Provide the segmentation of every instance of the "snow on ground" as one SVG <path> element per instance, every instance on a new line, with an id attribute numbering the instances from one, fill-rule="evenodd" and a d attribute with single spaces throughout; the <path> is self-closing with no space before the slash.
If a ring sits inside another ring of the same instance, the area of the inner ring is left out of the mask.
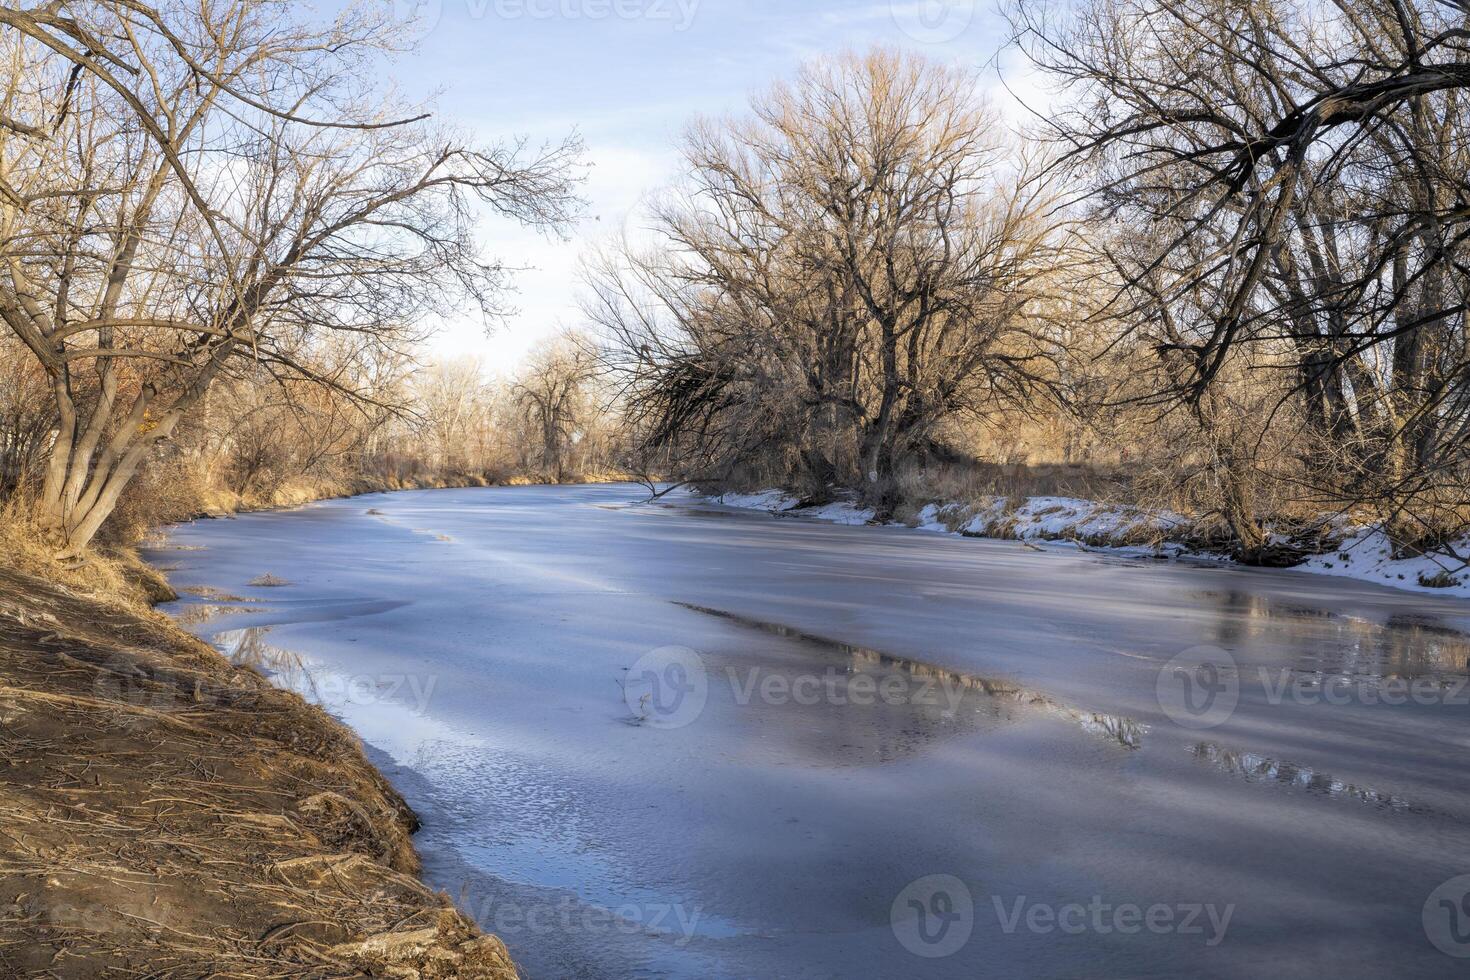
<path id="1" fill-rule="evenodd" d="M 1028 540 L 1072 541 L 1103 546 L 1150 544 L 1164 541 L 1171 533 L 1188 527 L 1188 520 L 1177 514 L 1065 497 L 1038 496 L 1027 499 L 1019 508 L 1011 509 L 1007 497 L 992 497 L 978 504 L 931 504 L 922 509 L 909 526 L 932 532 Z M 784 491 L 775 489 L 752 493 L 728 493 L 710 498 L 729 507 L 786 513 L 799 510 L 801 516 L 842 524 L 865 524 L 874 520 L 875 512 L 852 501 L 841 501 L 813 507 L 802 507 L 799 499 Z"/>
<path id="2" fill-rule="evenodd" d="M 1164 553 L 1173 556 L 1189 552 L 1178 540 L 1190 531 L 1191 520 L 1177 513 L 1064 497 L 1036 496 L 1013 508 L 1008 498 L 995 497 L 976 503 L 936 503 L 925 506 L 907 526 L 927 532 L 1104 548 L 1111 551 Z M 1345 527 L 1337 550 L 1311 558 L 1292 570 L 1348 577 L 1387 586 L 1438 595 L 1470 598 L 1470 572 L 1448 555 L 1392 558 L 1392 546 L 1383 531 L 1369 527 Z M 773 489 L 755 493 L 730 493 L 710 498 L 729 507 L 788 513 L 841 524 L 865 524 L 872 521 L 875 513 L 848 500 L 815 507 L 801 507 L 799 499 L 782 490 Z M 1470 537 L 1453 544 L 1455 553 L 1470 554 Z"/>
<path id="3" fill-rule="evenodd" d="M 800 499 L 777 488 L 753 493 L 727 493 L 713 497 L 716 502 L 735 508 L 761 510 L 773 513 L 782 513 L 800 508 Z M 838 524 L 863 525 L 873 520 L 875 513 L 872 509 L 865 509 L 850 501 L 839 501 L 820 506 L 801 508 L 802 516 Z"/>
<path id="4" fill-rule="evenodd" d="M 1447 555 L 1394 558 L 1392 544 L 1382 530 L 1360 526 L 1349 530 L 1335 552 L 1314 557 L 1299 566 L 1295 570 L 1348 577 L 1402 589 L 1448 596 L 1470 597 L 1470 570 L 1459 569 L 1460 563 Z M 1470 537 L 1453 543 L 1454 552 L 1463 555 L 1470 551 Z M 1431 581 L 1443 581 L 1451 578 L 1456 583 L 1447 587 L 1424 584 Z"/>
<path id="5" fill-rule="evenodd" d="M 1152 511 L 1067 497 L 1038 496 L 1027 498 L 1019 508 L 1011 509 L 1007 498 L 996 497 L 977 508 L 960 504 L 932 505 L 919 514 L 920 526 L 971 535 L 1028 540 L 1063 540 L 1110 547 L 1156 543 L 1187 527 L 1188 520 L 1169 511 Z"/>
<path id="6" fill-rule="evenodd" d="M 793 509 L 799 505 L 799 500 L 781 490 L 773 489 L 754 493 L 726 493 L 713 498 L 718 502 L 731 507 L 746 509 L 765 510 L 771 512 L 779 512 Z"/>

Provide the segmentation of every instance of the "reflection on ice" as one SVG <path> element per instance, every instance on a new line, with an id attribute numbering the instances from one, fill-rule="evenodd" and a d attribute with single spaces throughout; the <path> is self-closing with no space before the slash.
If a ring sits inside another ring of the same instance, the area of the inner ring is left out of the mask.
<path id="1" fill-rule="evenodd" d="M 224 616 L 256 613 L 263 610 L 242 605 L 226 605 L 215 603 L 191 603 L 186 605 L 175 614 L 175 619 L 184 626 L 195 626 Z"/>
<path id="2" fill-rule="evenodd" d="M 880 762 L 932 738 L 978 728 L 983 720 L 1002 722 L 1011 720 L 1010 709 L 1035 710 L 1067 719 L 1088 733 L 1102 737 L 1130 749 L 1138 749 L 1148 728 L 1133 719 L 1079 710 L 1060 703 L 1044 694 L 1021 687 L 1010 681 L 988 678 L 825 638 L 781 624 L 752 619 L 717 609 L 677 602 L 681 607 L 792 641 L 813 658 L 836 664 L 841 671 L 836 684 L 828 683 L 827 704 L 852 707 L 856 700 L 847 694 L 855 678 L 871 679 L 867 687 L 882 691 L 890 680 L 900 682 L 891 686 L 904 695 L 895 699 L 877 699 L 880 706 L 904 709 L 893 744 L 876 746 Z M 757 667 L 748 662 L 724 668 L 734 688 L 753 690 L 760 681 Z M 796 677 L 811 667 L 799 663 L 768 666 L 786 681 L 783 689 L 794 690 Z M 833 747 L 836 756 L 855 746 L 845 742 Z M 869 728 L 879 727 L 877 717 L 868 719 Z"/>
<path id="3" fill-rule="evenodd" d="M 313 700 L 317 700 L 313 672 L 304 657 L 292 651 L 269 644 L 265 639 L 272 627 L 262 626 L 223 631 L 213 636 L 213 642 L 235 665 L 252 668 L 268 676 L 279 686 L 284 687 Z"/>
<path id="4" fill-rule="evenodd" d="M 181 594 L 188 595 L 213 602 L 237 604 L 242 603 L 255 603 L 261 600 L 245 598 L 210 586 L 196 585 L 183 587 L 178 590 Z"/>
<path id="5" fill-rule="evenodd" d="M 1373 679 L 1409 679 L 1446 673 L 1464 674 L 1470 667 L 1470 637 L 1433 615 L 1399 612 L 1379 622 L 1317 606 L 1308 606 L 1260 592 L 1230 591 L 1197 591 L 1196 596 L 1219 606 L 1219 633 L 1210 642 L 1226 647 L 1268 642 L 1284 634 L 1291 636 L 1295 667 L 1299 672 Z"/>
<path id="6" fill-rule="evenodd" d="M 409 760 L 422 746 L 434 740 L 463 739 L 463 734 L 435 722 L 427 714 L 438 685 L 438 675 L 407 672 L 349 672 L 266 641 L 274 627 L 262 626 L 222 631 L 211 637 L 215 646 L 237 665 L 251 668 L 267 676 L 277 686 L 288 690 L 348 721 L 361 733 L 372 732 L 380 747 L 393 752 L 401 760 Z"/>

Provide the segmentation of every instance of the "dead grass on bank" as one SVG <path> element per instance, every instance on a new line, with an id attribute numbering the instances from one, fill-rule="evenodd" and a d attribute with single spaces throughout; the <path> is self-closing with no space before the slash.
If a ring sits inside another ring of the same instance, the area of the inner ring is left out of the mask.
<path id="1" fill-rule="evenodd" d="M 158 485 L 143 485 L 128 495 L 129 506 L 123 508 L 109 521 L 108 534 L 113 540 L 138 541 L 152 528 L 200 516 L 221 517 L 261 510 L 288 509 L 323 500 L 348 498 L 367 494 L 397 491 L 542 485 L 556 482 L 530 473 L 499 477 L 484 473 L 466 472 L 462 473 L 404 476 L 296 477 L 270 489 L 239 494 L 207 480 L 161 480 Z M 627 473 L 596 471 L 563 481 L 567 484 L 618 482 L 632 479 Z"/>
<path id="2" fill-rule="evenodd" d="M 1018 501 L 1037 496 L 1062 496 L 1108 503 L 1132 503 L 1128 475 L 1121 469 L 1078 464 L 1006 464 L 986 462 L 902 468 L 896 477 L 900 499 L 917 509 L 931 502 L 974 501 L 1003 497 Z"/>
<path id="3" fill-rule="evenodd" d="M 471 473 L 417 477 L 317 476 L 296 477 L 266 489 L 257 489 L 241 494 L 186 469 L 174 467 L 147 476 L 130 489 L 104 529 L 108 540 L 137 541 L 157 526 L 202 516 L 219 517 L 254 511 L 292 508 L 321 500 L 351 497 L 368 493 L 493 485 L 484 475 Z"/>
<path id="4" fill-rule="evenodd" d="M 0 568 L 11 569 L 66 588 L 76 593 L 141 614 L 157 604 L 178 598 L 164 575 L 141 560 L 134 549 L 128 546 L 100 544 L 84 550 L 79 558 L 63 561 L 57 558 L 59 548 L 35 521 L 27 502 L 13 498 L 0 508 Z"/>
<path id="5" fill-rule="evenodd" d="M 366 494 L 415 490 L 538 485 L 548 481 L 524 475 L 495 481 L 481 472 L 403 477 L 297 477 L 267 492 L 238 495 L 186 467 L 174 466 L 146 474 L 125 496 L 92 547 L 85 549 L 78 560 L 57 561 L 58 548 L 35 521 L 31 502 L 25 493 L 18 493 L 0 503 L 0 568 L 14 569 L 92 597 L 138 612 L 177 598 L 164 575 L 140 559 L 134 547 L 162 526 L 203 517 L 220 518 L 256 511 L 295 508 L 320 500 L 348 498 Z M 617 482 L 631 479 L 626 473 L 597 471 L 576 476 L 575 483 Z"/>
<path id="6" fill-rule="evenodd" d="M 168 622 L 0 567 L 0 955 L 0 975 L 8 977 L 284 978 L 288 977 L 511 978 L 516 974 L 505 950 L 415 878 L 414 814 L 366 759 L 351 732 L 294 694 L 276 689 L 257 673 L 233 665 Z"/>
<path id="7" fill-rule="evenodd" d="M 63 562 L 21 498 L 0 506 L 0 977 L 307 978 L 378 976 L 410 980 L 515 978 L 507 951 L 416 878 L 415 815 L 363 755 L 354 735 L 322 711 L 225 658 L 150 608 L 177 597 L 163 576 L 115 541 L 140 538 L 146 521 L 195 517 L 201 499 L 225 513 L 387 490 L 429 488 L 431 481 L 300 485 L 268 502 L 200 496 L 195 486 L 119 515 L 105 538 L 75 561 Z M 432 480 L 434 487 L 489 485 L 488 480 Z"/>
<path id="8" fill-rule="evenodd" d="M 92 548 L 78 561 L 63 562 L 56 560 L 57 549 L 32 518 L 29 506 L 14 498 L 0 509 L 0 567 L 16 570 L 100 599 L 105 598 L 139 608 L 146 606 L 146 596 L 135 588 L 122 566 L 125 559 Z"/>

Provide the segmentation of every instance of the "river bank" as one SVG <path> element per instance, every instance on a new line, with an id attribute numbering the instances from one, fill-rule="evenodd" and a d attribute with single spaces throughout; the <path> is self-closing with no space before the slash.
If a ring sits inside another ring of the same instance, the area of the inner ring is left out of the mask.
<path id="1" fill-rule="evenodd" d="M 13 977 L 87 977 L 104 975 L 278 977 L 515 978 L 508 952 L 417 879 L 419 862 L 411 840 L 418 818 L 365 757 L 357 737 L 325 712 L 227 659 L 161 616 L 82 594 L 7 567 L 0 570 L 0 779 L 4 829 L 0 839 L 0 972 Z"/>
<path id="2" fill-rule="evenodd" d="M 1201 519 L 1173 512 L 1071 497 L 1038 495 L 1021 497 L 992 496 L 977 500 L 930 502 L 889 523 L 931 533 L 1110 551 L 1119 554 L 1232 562 L 1228 543 L 1204 528 Z M 1470 579 L 1463 556 L 1470 553 L 1470 537 L 1444 543 L 1441 551 L 1404 555 L 1381 527 L 1352 522 L 1342 516 L 1324 517 L 1317 533 L 1309 537 L 1272 535 L 1272 543 L 1299 557 L 1278 567 L 1286 570 L 1344 577 L 1401 590 L 1461 598 L 1470 597 Z M 875 512 L 850 499 L 811 505 L 787 490 L 771 489 L 754 492 L 707 492 L 708 499 L 725 506 L 850 525 L 874 522 Z"/>

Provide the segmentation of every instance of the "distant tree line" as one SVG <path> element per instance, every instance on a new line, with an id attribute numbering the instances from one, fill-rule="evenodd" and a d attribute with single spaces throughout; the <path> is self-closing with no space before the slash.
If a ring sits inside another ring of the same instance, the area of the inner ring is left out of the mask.
<path id="1" fill-rule="evenodd" d="M 250 507 L 299 503 L 320 497 L 374 490 L 618 478 L 626 474 L 629 454 L 619 417 L 606 409 L 611 395 L 597 373 L 587 369 L 593 357 L 589 341 L 567 334 L 545 342 L 509 377 L 496 377 L 480 359 L 375 362 L 370 372 L 335 364 L 341 378 L 352 380 L 351 394 L 303 378 L 281 379 L 245 366 L 220 379 L 166 440 L 156 445 L 101 529 L 108 542 L 129 542 L 159 523 Z M 24 510 L 32 506 L 59 422 L 39 369 L 28 369 L 26 352 L 0 341 L 0 499 Z"/>

